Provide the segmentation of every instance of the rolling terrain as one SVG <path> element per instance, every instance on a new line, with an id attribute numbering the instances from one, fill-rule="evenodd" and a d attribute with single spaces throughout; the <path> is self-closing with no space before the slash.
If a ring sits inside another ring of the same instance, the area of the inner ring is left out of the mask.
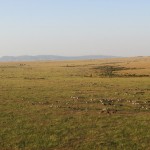
<path id="1" fill-rule="evenodd" d="M 150 57 L 135 57 L 133 58 L 117 58 L 94 60 L 55 61 L 31 62 L 1 62 L 0 65 L 0 135 L 0 149 L 3 150 L 23 149 L 44 150 L 101 150 L 109 149 L 114 150 L 120 149 L 131 150 L 150 150 L 150 62 Z"/>
<path id="2" fill-rule="evenodd" d="M 0 57 L 0 62 L 11 62 L 26 61 L 45 61 L 54 60 L 52 61 L 57 60 L 82 60 L 97 59 L 111 58 L 115 58 L 115 56 L 109 56 L 99 55 L 95 55 L 79 56 L 65 56 L 49 55 L 37 55 L 33 56 L 27 55 L 23 55 L 25 56 L 6 56 Z"/>

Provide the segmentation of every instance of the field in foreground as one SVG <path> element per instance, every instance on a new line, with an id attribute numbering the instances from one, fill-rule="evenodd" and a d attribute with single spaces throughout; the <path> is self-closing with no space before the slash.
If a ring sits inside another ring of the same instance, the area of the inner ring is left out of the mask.
<path id="1" fill-rule="evenodd" d="M 0 150 L 18 149 L 49 150 L 53 149 L 58 150 L 60 149 L 65 150 L 103 150 L 107 149 L 114 150 L 120 149 L 131 150 L 150 150 L 150 57 L 139 57 L 135 58 L 109 59 L 99 60 L 52 62 L 42 62 L 0 63 Z"/>

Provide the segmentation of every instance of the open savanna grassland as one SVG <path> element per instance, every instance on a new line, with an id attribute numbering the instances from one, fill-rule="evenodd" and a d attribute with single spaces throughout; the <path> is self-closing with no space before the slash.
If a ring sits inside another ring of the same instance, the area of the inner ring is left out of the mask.
<path id="1" fill-rule="evenodd" d="M 150 57 L 138 57 L 134 58 L 120 58 L 96 60 L 74 61 L 57 61 L 41 62 L 22 62 L 0 63 L 0 150 L 16 150 L 20 149 L 31 150 L 94 150 L 115 150 L 119 149 L 130 150 L 150 150 Z"/>

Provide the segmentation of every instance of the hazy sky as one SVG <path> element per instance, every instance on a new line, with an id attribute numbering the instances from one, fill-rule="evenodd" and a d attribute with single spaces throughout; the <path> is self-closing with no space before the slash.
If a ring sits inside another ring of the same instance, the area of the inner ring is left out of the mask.
<path id="1" fill-rule="evenodd" d="M 150 55 L 150 0 L 0 0 L 0 56 L 7 55 L 35 55 L 39 54 L 66 55 L 104 55 L 130 56 L 145 55 Z"/>

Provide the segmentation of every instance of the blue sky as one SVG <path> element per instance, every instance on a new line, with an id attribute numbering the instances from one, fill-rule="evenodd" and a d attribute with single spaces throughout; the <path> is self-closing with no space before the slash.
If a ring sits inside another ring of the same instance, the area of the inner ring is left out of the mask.
<path id="1" fill-rule="evenodd" d="M 64 55 L 108 55 L 127 56 L 150 55 L 150 0 L 0 0 L 0 56 L 7 55 L 36 55 L 41 54 Z"/>

